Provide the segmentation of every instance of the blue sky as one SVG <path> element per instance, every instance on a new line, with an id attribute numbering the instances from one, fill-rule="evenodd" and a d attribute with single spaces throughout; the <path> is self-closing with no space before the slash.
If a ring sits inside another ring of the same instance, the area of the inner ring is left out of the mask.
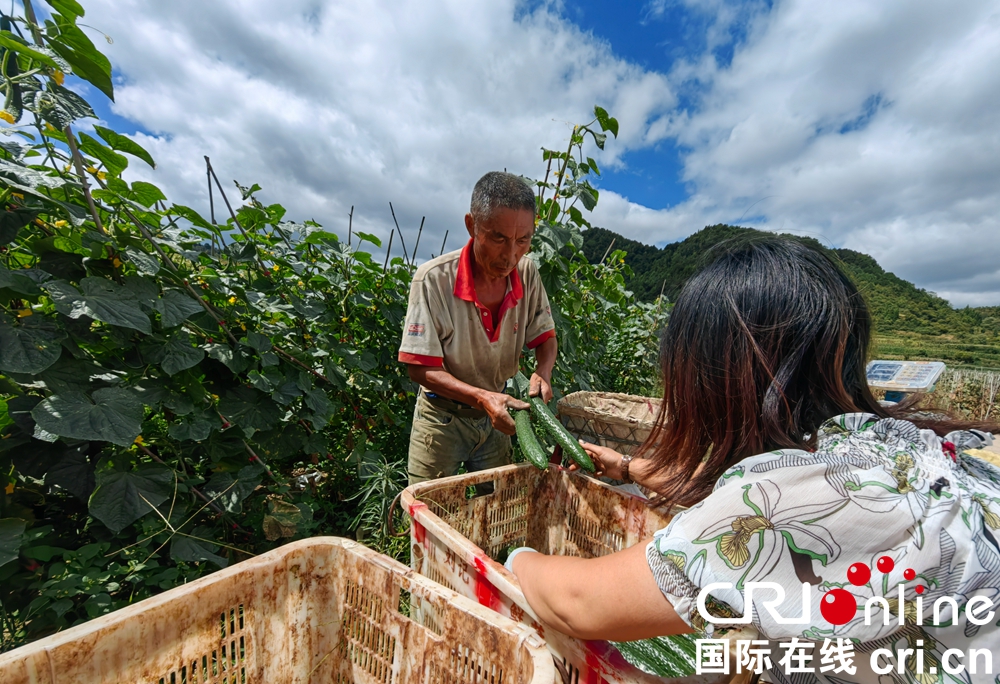
<path id="1" fill-rule="evenodd" d="M 613 3 L 589 0 L 585 2 L 568 2 L 563 9 L 565 16 L 584 30 L 608 42 L 616 54 L 648 70 L 668 73 L 677 59 L 687 58 L 705 49 L 705 15 L 674 5 L 660 13 L 653 12 L 649 2 L 622 1 Z M 664 140 L 652 146 L 628 152 L 621 157 L 625 168 L 611 168 L 601 179 L 600 185 L 646 207 L 660 209 L 678 204 L 687 198 L 688 192 L 681 177 L 683 169 L 681 158 L 682 150 L 673 140 Z"/>
<path id="2" fill-rule="evenodd" d="M 207 210 L 203 155 L 210 155 L 223 182 L 260 183 L 263 201 L 284 203 L 291 218 L 314 218 L 333 230 L 345 230 L 347 213 L 355 206 L 355 227 L 387 238 L 392 224 L 387 202 L 392 201 L 405 228 L 427 219 L 423 244 L 438 246 L 447 229 L 456 248 L 471 187 L 483 172 L 501 167 L 539 178 L 544 172 L 540 147 L 562 148 L 572 124 L 587 120 L 598 103 L 619 119 L 622 133 L 601 152 L 590 150 L 605 173 L 593 222 L 649 244 L 665 244 L 720 221 L 815 236 L 827 243 L 869 253 L 888 269 L 958 305 L 1000 303 L 1000 102 L 1000 0 L 839 0 L 655 0 L 611 3 L 592 0 L 284 0 L 280 14 L 269 0 L 171 0 L 86 0 L 86 22 L 115 38 L 107 50 L 119 78 L 115 105 L 98 104 L 99 115 L 149 148 L 159 162 L 156 172 L 135 167 L 134 177 L 159 184 L 174 201 Z"/>

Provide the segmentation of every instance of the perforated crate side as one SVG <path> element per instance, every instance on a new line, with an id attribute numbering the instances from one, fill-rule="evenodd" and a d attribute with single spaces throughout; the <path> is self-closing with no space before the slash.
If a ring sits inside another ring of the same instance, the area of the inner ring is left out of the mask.
<path id="1" fill-rule="evenodd" d="M 472 516 L 491 509 L 487 503 L 494 496 L 503 501 L 503 489 L 527 484 L 529 508 L 527 545 L 548 553 L 589 556 L 606 554 L 639 542 L 670 522 L 661 514 L 648 508 L 642 500 L 587 477 L 551 466 L 543 473 L 529 464 L 520 464 L 418 484 L 405 489 L 401 498 L 411 517 L 411 564 L 415 570 L 496 611 L 533 627 L 543 636 L 563 675 L 562 681 L 574 684 L 603 681 L 609 684 L 659 684 L 670 681 L 687 684 L 717 684 L 722 680 L 716 676 L 688 677 L 671 680 L 647 675 L 625 662 L 613 647 L 605 642 L 583 642 L 546 628 L 533 614 L 520 589 L 517 579 L 487 553 L 488 536 L 480 536 L 479 543 L 467 538 L 434 511 L 447 509 L 457 516 L 459 510 L 448 505 L 463 500 L 470 486 L 493 481 L 496 493 L 466 501 L 465 506 Z M 474 519 L 466 529 L 482 529 L 481 524 Z"/>
<path id="2" fill-rule="evenodd" d="M 441 587 L 392 560 L 346 539 L 318 538 L 293 543 L 161 595 L 0 656 L 0 684 L 135 682 L 139 684 L 290 684 L 295 683 L 412 684 L 451 682 L 549 684 L 555 675 L 554 664 L 537 634 Z"/>

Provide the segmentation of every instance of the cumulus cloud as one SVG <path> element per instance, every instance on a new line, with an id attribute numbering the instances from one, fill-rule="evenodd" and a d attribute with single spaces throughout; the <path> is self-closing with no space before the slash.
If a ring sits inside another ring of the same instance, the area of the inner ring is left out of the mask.
<path id="1" fill-rule="evenodd" d="M 392 222 L 387 203 L 392 200 L 411 249 L 421 216 L 428 216 L 419 257 L 438 251 L 445 231 L 450 229 L 449 248 L 457 248 L 464 240 L 463 218 L 475 180 L 486 171 L 503 168 L 535 177 L 543 172 L 540 147 L 562 147 L 573 123 L 591 115 L 594 103 L 618 113 L 623 137 L 603 159 L 608 163 L 630 147 L 643 145 L 646 133 L 675 103 L 667 77 L 643 70 L 615 56 L 609 45 L 578 29 L 546 5 L 528 13 L 513 0 L 483 3 L 407 0 L 331 3 L 314 0 L 286 0 L 279 9 L 264 0 L 175 0 L 167 4 L 127 0 L 89 0 L 86 20 L 115 38 L 108 52 L 123 81 L 117 88 L 114 112 L 138 123 L 153 135 L 139 137 L 158 160 L 157 172 L 134 171 L 164 187 L 173 200 L 207 210 L 203 155 L 209 155 L 221 178 L 263 185 L 262 201 L 283 203 L 295 219 L 312 218 L 344 233 L 350 208 L 354 205 L 354 227 L 387 238 Z"/>
<path id="2" fill-rule="evenodd" d="M 673 112 L 663 134 L 685 149 L 683 178 L 694 191 L 684 204 L 659 212 L 621 212 L 621 202 L 598 208 L 607 223 L 621 219 L 632 237 L 649 241 L 670 240 L 713 222 L 735 222 L 745 213 L 744 225 L 816 236 L 828 243 L 870 253 L 886 268 L 959 304 L 1000 304 L 1000 160 L 1000 69 L 1000 3 L 967 0 L 945 3 L 923 0 L 849 1 L 833 3 L 782 0 L 748 15 L 729 63 L 721 63 L 712 49 L 675 65 L 669 76 L 675 92 L 695 84 L 702 90 L 693 108 Z M 692 5 L 718 6 L 720 0 L 692 1 Z"/>
<path id="3" fill-rule="evenodd" d="M 392 200 L 411 244 L 421 216 L 428 216 L 420 257 L 438 250 L 445 230 L 450 230 L 449 247 L 458 247 L 471 185 L 486 170 L 501 168 L 537 177 L 542 172 L 539 147 L 556 147 L 597 102 L 619 118 L 622 136 L 598 159 L 611 169 L 627 163 L 627 151 L 659 146 L 679 148 L 689 199 L 662 211 L 646 208 L 610 191 L 603 191 L 594 222 L 652 244 L 680 239 L 708 224 L 727 222 L 815 236 L 829 244 L 869 252 L 890 270 L 959 304 L 1000 303 L 1000 134 L 1000 1 L 891 0 L 820 3 L 804 0 L 650 0 L 642 17 L 649 26 L 685 11 L 702 37 L 659 74 L 619 58 L 611 45 L 572 24 L 555 1 L 527 8 L 521 1 L 467 2 L 456 0 L 371 0 L 353 3 L 289 0 L 277 11 L 265 0 L 151 3 L 134 0 L 88 0 L 86 22 L 114 36 L 108 52 L 122 78 L 114 110 L 152 133 L 138 136 L 160 162 L 158 170 L 133 172 L 164 187 L 171 199 L 206 209 L 203 155 L 209 155 L 222 178 L 262 184 L 262 200 L 286 204 L 293 219 L 312 218 L 343 232 L 351 205 L 355 206 L 355 228 L 388 237 Z"/>

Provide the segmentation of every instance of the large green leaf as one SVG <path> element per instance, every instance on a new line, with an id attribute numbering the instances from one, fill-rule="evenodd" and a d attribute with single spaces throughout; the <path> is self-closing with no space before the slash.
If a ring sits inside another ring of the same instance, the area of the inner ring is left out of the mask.
<path id="1" fill-rule="evenodd" d="M 9 410 L 7 402 L 3 400 L 0 400 L 0 431 L 13 423 L 13 421 L 9 414 Z"/>
<path id="2" fill-rule="evenodd" d="M 193 532 L 201 538 L 196 539 L 189 536 L 178 535 L 173 538 L 170 549 L 170 555 L 172 559 L 181 561 L 192 562 L 210 561 L 220 568 L 225 568 L 228 564 L 228 560 L 214 553 L 219 547 L 201 540 L 205 538 L 210 538 L 213 534 L 211 529 L 198 527 Z"/>
<path id="3" fill-rule="evenodd" d="M 16 209 L 12 210 L 0 212 L 0 245 L 4 245 L 8 244 L 14 240 L 21 229 L 36 218 L 38 211 L 27 209 Z"/>
<path id="4" fill-rule="evenodd" d="M 242 513 L 242 501 L 252 494 L 261 481 L 264 468 L 255 464 L 241 468 L 235 478 L 232 473 L 223 472 L 215 473 L 205 486 L 204 490 L 207 495 L 222 505 L 228 513 Z"/>
<path id="5" fill-rule="evenodd" d="M 117 176 L 128 166 L 128 160 L 123 156 L 109 149 L 92 137 L 85 133 L 79 133 L 80 141 L 80 150 L 103 163 L 110 174 Z"/>
<path id="6" fill-rule="evenodd" d="M 610 117 L 607 111 L 599 106 L 594 106 L 595 114 L 602 131 L 611 131 L 613 135 L 617 138 L 619 127 L 619 123 L 614 117 Z"/>
<path id="7" fill-rule="evenodd" d="M 243 428 L 253 431 L 267 430 L 277 424 L 282 416 L 282 412 L 274 401 L 264 394 L 253 389 L 241 386 L 227 392 L 225 396 L 219 402 L 220 413 L 229 421 Z"/>
<path id="8" fill-rule="evenodd" d="M 107 441 L 123 446 L 130 446 L 140 434 L 143 416 L 142 404 L 132 393 L 123 389 L 111 387 L 97 390 L 89 397 L 82 392 L 71 391 L 52 396 L 39 403 L 31 412 L 31 416 L 42 429 L 62 437 L 78 439 Z"/>
<path id="9" fill-rule="evenodd" d="M 157 347 L 148 357 L 151 362 L 160 364 L 163 371 L 170 375 L 192 367 L 198 364 L 205 356 L 204 349 L 194 346 L 194 341 L 189 333 L 179 330 L 169 336 L 164 344 Z"/>
<path id="10" fill-rule="evenodd" d="M 114 88 L 112 79 L 109 72 L 105 71 L 103 61 L 92 57 L 92 55 L 104 56 L 96 52 L 88 54 L 80 50 L 72 50 L 65 40 L 52 40 L 50 44 L 52 49 L 70 64 L 75 74 L 94 85 L 114 102 Z"/>
<path id="11" fill-rule="evenodd" d="M 17 446 L 8 451 L 12 462 L 18 473 L 24 476 L 40 480 L 44 479 L 52 466 L 61 461 L 71 450 L 68 446 L 60 441 L 49 443 L 33 439 L 26 443 Z M 77 447 L 72 450 L 86 449 L 86 443 L 81 447 Z"/>
<path id="12" fill-rule="evenodd" d="M 83 294 L 70 284 L 63 281 L 55 281 L 44 284 L 58 312 L 75 319 L 85 315 L 102 322 L 123 327 L 135 329 L 150 335 L 151 329 L 149 316 L 142 311 L 138 300 L 132 292 L 108 279 L 95 277 L 86 277 L 81 280 L 80 284 Z"/>
<path id="13" fill-rule="evenodd" d="M 233 261 L 240 262 L 246 262 L 253 261 L 257 255 L 256 246 L 253 242 L 231 242 L 224 247 L 224 251 Z"/>
<path id="14" fill-rule="evenodd" d="M 159 287 L 156 280 L 148 277 L 138 276 L 124 276 L 123 283 L 125 287 L 136 299 L 142 307 L 144 311 L 152 311 L 159 297 Z M 132 259 L 132 254 L 128 254 L 129 258 Z"/>
<path id="15" fill-rule="evenodd" d="M 16 293 L 31 297 L 40 295 L 41 291 L 31 277 L 22 272 L 9 270 L 0 264 L 0 289 L 8 289 Z"/>
<path id="16" fill-rule="evenodd" d="M 59 330 L 52 320 L 39 316 L 31 316 L 21 319 L 16 323 L 6 315 L 0 314 L 0 371 L 16 373 L 37 374 L 49 367 L 61 356 L 61 343 L 66 337 L 65 333 Z"/>
<path id="17" fill-rule="evenodd" d="M 50 81 L 48 85 L 48 90 L 41 90 L 32 94 L 31 99 L 25 104 L 28 109 L 37 113 L 45 120 L 60 130 L 82 118 L 97 118 L 92 108 L 82 97 L 71 91 Z"/>
<path id="18" fill-rule="evenodd" d="M 133 140 L 110 129 L 100 126 L 95 126 L 95 130 L 102 139 L 114 150 L 132 155 L 142 160 L 155 169 L 155 163 L 151 155 L 141 146 Z"/>
<path id="19" fill-rule="evenodd" d="M 74 449 L 67 452 L 61 460 L 50 467 L 46 475 L 45 481 L 46 485 L 55 485 L 69 492 L 85 503 L 88 500 L 96 485 L 94 467 L 79 449 Z"/>
<path id="20" fill-rule="evenodd" d="M 135 264 L 140 274 L 153 276 L 157 274 L 160 268 L 160 263 L 158 259 L 155 255 L 148 254 L 137 249 L 130 247 L 124 250 L 128 260 Z"/>
<path id="21" fill-rule="evenodd" d="M 226 365 L 233 373 L 238 374 L 245 372 L 253 363 L 253 357 L 244 351 L 245 347 L 239 346 L 235 349 L 227 345 L 216 343 L 212 343 L 204 346 L 210 357 Z"/>
<path id="22" fill-rule="evenodd" d="M 17 559 L 22 540 L 22 536 L 25 530 L 26 524 L 24 520 L 13 518 L 8 518 L 4 519 L 0 519 L 0 566 Z"/>
<path id="23" fill-rule="evenodd" d="M 173 493 L 174 473 L 169 467 L 158 464 L 144 464 L 133 470 L 126 465 L 97 471 L 97 487 L 90 498 L 89 509 L 91 515 L 100 521 L 116 534 L 135 521 L 152 511 L 154 506 L 161 504 Z"/>
<path id="24" fill-rule="evenodd" d="M 42 46 L 36 45 L 29 45 L 22 39 L 9 31 L 0 31 L 0 47 L 8 49 L 12 51 L 26 56 L 49 67 L 59 69 L 64 69 L 65 65 L 52 51 Z"/>
<path id="25" fill-rule="evenodd" d="M 242 342 L 260 352 L 270 351 L 273 345 L 271 341 L 267 336 L 254 332 L 249 332 Z"/>
<path id="26" fill-rule="evenodd" d="M 169 426 L 168 433 L 171 438 L 178 441 L 202 441 L 209 437 L 213 429 L 221 426 L 218 418 L 204 412 L 194 413 Z"/>
<path id="27" fill-rule="evenodd" d="M 54 22 L 46 22 L 49 35 L 49 47 L 63 59 L 70 64 L 75 74 L 94 85 L 112 100 L 114 99 L 111 62 L 94 45 L 88 36 L 74 24 L 76 11 L 66 3 L 66 7 L 58 14 L 53 15 Z"/>
<path id="28" fill-rule="evenodd" d="M 132 199 L 144 206 L 148 208 L 152 207 L 156 202 L 166 200 L 166 197 L 158 187 L 150 183 L 139 181 L 135 181 L 132 185 L 130 194 Z"/>
<path id="29" fill-rule="evenodd" d="M 54 8 L 60 14 L 69 18 L 75 18 L 84 16 L 84 8 L 75 0 L 46 0 L 48 4 Z"/>
<path id="30" fill-rule="evenodd" d="M 206 221 L 199 213 L 187 206 L 174 204 L 169 211 L 189 221 L 194 225 L 198 227 L 213 231 L 217 230 L 214 226 Z"/>
<path id="31" fill-rule="evenodd" d="M 575 194 L 580 198 L 581 202 L 588 211 L 593 211 L 598 201 L 598 195 L 595 189 L 585 186 L 580 186 Z"/>
<path id="32" fill-rule="evenodd" d="M 324 390 L 316 388 L 305 393 L 305 404 L 314 412 L 310 419 L 314 426 L 318 430 L 323 428 L 329 423 L 334 411 L 335 407 Z"/>
<path id="33" fill-rule="evenodd" d="M 178 325 L 194 314 L 203 311 L 201 304 L 187 295 L 177 290 L 169 290 L 154 304 L 154 309 L 161 314 L 161 323 L 164 328 L 170 328 Z"/>
<path id="34" fill-rule="evenodd" d="M 67 354 L 63 354 L 55 363 L 37 376 L 51 392 L 57 394 L 67 391 L 90 391 L 105 386 L 119 384 L 122 372 L 105 368 L 94 362 L 89 357 L 81 358 L 73 358 Z"/>
<path id="35" fill-rule="evenodd" d="M 13 180 L 21 186 L 35 190 L 42 188 L 54 189 L 66 185 L 66 181 L 56 175 L 52 175 L 5 160 L 0 159 L 0 178 Z M 48 198 L 43 195 L 38 195 L 39 197 Z M 11 187 L 21 188 L 13 185 Z"/>

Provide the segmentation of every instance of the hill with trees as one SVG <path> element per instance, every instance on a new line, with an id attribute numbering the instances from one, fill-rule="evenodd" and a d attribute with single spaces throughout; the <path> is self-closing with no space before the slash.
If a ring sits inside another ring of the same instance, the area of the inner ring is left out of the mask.
<path id="1" fill-rule="evenodd" d="M 849 249 L 830 249 L 812 238 L 788 235 L 830 255 L 854 281 L 868 302 L 875 323 L 877 354 L 890 358 L 935 358 L 962 365 L 1000 366 L 1000 307 L 990 307 L 955 309 L 946 300 L 907 281 L 884 269 L 869 255 Z M 767 233 L 753 229 L 721 224 L 706 227 L 683 240 L 660 247 L 650 246 L 624 237 L 610 230 L 594 227 L 584 233 L 583 252 L 589 261 L 599 262 L 610 249 L 626 251 L 625 261 L 634 274 L 625 282 L 640 300 L 653 301 L 661 294 L 674 301 L 687 279 L 707 260 L 713 247 L 729 240 L 737 240 Z"/>

